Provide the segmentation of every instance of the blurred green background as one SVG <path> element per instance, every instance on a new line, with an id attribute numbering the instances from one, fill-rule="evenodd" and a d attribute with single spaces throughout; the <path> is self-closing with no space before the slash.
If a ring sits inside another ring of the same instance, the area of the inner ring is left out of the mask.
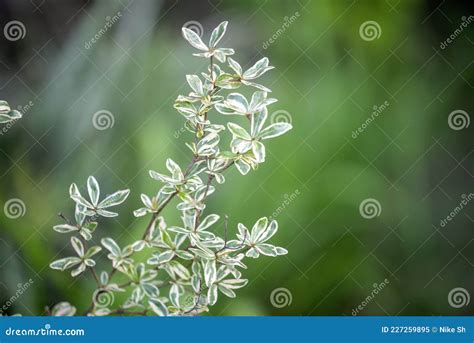
<path id="1" fill-rule="evenodd" d="M 0 206 L 17 197 L 25 203 L 25 215 L 13 220 L 0 211 L 0 305 L 6 302 L 30 277 L 35 283 L 9 308 L 8 313 L 41 314 L 45 308 L 65 299 L 84 311 L 95 283 L 88 274 L 76 279 L 47 267 L 52 260 L 65 256 L 69 250 L 67 236 L 54 233 L 51 226 L 59 223 L 57 212 L 72 216 L 73 204 L 68 198 L 68 188 L 72 181 L 84 185 L 88 175 L 95 175 L 105 192 L 128 187 L 133 191 L 116 220 L 101 220 L 95 239 L 112 234 L 122 246 L 141 236 L 147 219 L 134 219 L 130 212 L 140 207 L 139 193 L 154 193 L 159 185 L 148 177 L 148 169 L 163 170 L 167 156 L 184 165 L 191 155 L 184 145 L 190 134 L 180 132 L 184 121 L 171 107 L 177 95 L 188 92 L 185 75 L 203 71 L 207 61 L 190 56 L 194 51 L 180 36 L 180 27 L 189 22 L 204 29 L 204 38 L 222 20 L 230 21 L 224 45 L 236 49 L 235 59 L 247 67 L 265 55 L 276 68 L 261 78 L 279 101 L 268 109 L 273 120 L 292 121 L 295 130 L 267 145 L 268 161 L 245 178 L 232 169 L 227 176 L 228 182 L 209 198 L 208 211 L 230 216 L 230 228 L 241 222 L 249 226 L 262 216 L 275 216 L 281 225 L 274 242 L 290 250 L 286 257 L 257 259 L 243 275 L 252 281 L 234 300 L 222 296 L 210 315 L 351 315 L 382 282 L 385 287 L 356 312 L 360 315 L 473 315 L 474 300 L 453 307 L 451 291 L 461 287 L 464 297 L 474 295 L 473 206 L 470 202 L 445 225 L 440 222 L 473 193 L 473 124 L 467 125 L 472 114 L 474 26 L 470 2 L 394 1 L 150 1 L 0 1 L 1 28 L 14 19 L 23 23 L 27 32 L 22 39 L 12 41 L 0 36 L 0 98 L 23 110 L 25 116 L 0 136 Z M 92 122 L 94 113 L 103 109 L 113 113 L 114 127 L 97 131 Z M 375 216 L 361 213 L 360 205 L 368 198 L 379 207 Z M 179 224 L 178 212 L 172 206 L 164 212 L 169 224 Z M 114 22 L 96 43 L 89 44 L 109 18 Z M 285 292 L 281 304 L 272 305 L 272 293 Z M 376 34 L 361 29 L 369 21 Z M 461 127 L 453 125 L 454 116 L 461 116 Z M 373 116 L 375 105 L 381 112 Z"/>

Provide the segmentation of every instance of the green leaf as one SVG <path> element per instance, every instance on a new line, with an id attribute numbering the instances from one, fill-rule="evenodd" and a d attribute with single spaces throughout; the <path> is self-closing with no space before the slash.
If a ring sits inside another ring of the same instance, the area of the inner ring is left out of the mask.
<path id="1" fill-rule="evenodd" d="M 194 47 L 200 50 L 204 51 L 208 51 L 208 47 L 204 44 L 199 36 L 194 31 L 184 27 L 182 29 L 182 34 L 185 39 Z"/>
<path id="2" fill-rule="evenodd" d="M 94 232 L 98 225 L 98 223 L 96 222 L 88 222 L 84 224 L 83 227 L 84 228 L 90 231 L 90 232 Z"/>
<path id="3" fill-rule="evenodd" d="M 90 258 L 102 250 L 103 249 L 99 246 L 94 246 L 90 248 L 89 249 L 84 257 L 86 258 Z"/>
<path id="4" fill-rule="evenodd" d="M 258 136 L 261 139 L 267 139 L 276 137 L 282 135 L 288 131 L 292 129 L 292 125 L 288 123 L 275 123 L 262 130 Z"/>
<path id="5" fill-rule="evenodd" d="M 211 48 L 215 48 L 224 35 L 227 27 L 228 22 L 227 21 L 223 21 L 225 22 L 220 23 L 213 31 L 210 38 L 209 45 Z"/>

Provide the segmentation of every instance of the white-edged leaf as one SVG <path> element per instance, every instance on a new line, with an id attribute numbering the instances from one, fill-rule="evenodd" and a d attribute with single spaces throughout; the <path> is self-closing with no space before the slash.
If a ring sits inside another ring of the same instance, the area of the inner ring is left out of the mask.
<path id="1" fill-rule="evenodd" d="M 72 199 L 77 203 L 85 207 L 91 208 L 94 206 L 91 204 L 81 196 L 81 195 L 76 184 L 74 183 L 72 184 L 71 185 L 69 191 L 71 199 Z"/>
<path id="2" fill-rule="evenodd" d="M 207 216 L 202 220 L 197 229 L 197 231 L 201 231 L 205 230 L 209 227 L 215 223 L 219 220 L 220 216 L 216 214 L 211 214 Z"/>
<path id="3" fill-rule="evenodd" d="M 252 229 L 250 239 L 253 242 L 257 242 L 260 236 L 263 234 L 267 227 L 268 223 L 268 218 L 266 217 L 262 217 L 255 223 Z"/>
<path id="4" fill-rule="evenodd" d="M 252 150 L 258 163 L 263 163 L 265 160 L 265 148 L 264 144 L 258 141 L 253 141 L 252 144 Z"/>
<path id="5" fill-rule="evenodd" d="M 242 68 L 239 63 L 234 60 L 233 59 L 229 57 L 227 60 L 230 67 L 234 70 L 237 75 L 241 76 L 242 74 Z"/>
<path id="6" fill-rule="evenodd" d="M 157 299 L 150 299 L 148 302 L 149 305 L 153 312 L 154 312 L 159 316 L 168 316 L 168 310 L 166 305 L 161 300 Z"/>
<path id="7" fill-rule="evenodd" d="M 267 139 L 276 137 L 281 135 L 292 129 L 292 125 L 288 123 L 276 123 L 269 126 L 260 132 L 259 136 L 257 136 L 261 139 Z"/>
<path id="8" fill-rule="evenodd" d="M 102 245 L 114 255 L 116 256 L 120 256 L 121 254 L 121 249 L 113 239 L 109 237 L 106 237 L 101 240 Z"/>
<path id="9" fill-rule="evenodd" d="M 126 200 L 130 193 L 129 189 L 125 190 L 120 190 L 108 196 L 102 201 L 98 204 L 98 208 L 102 209 L 118 205 L 122 203 Z"/>
<path id="10" fill-rule="evenodd" d="M 192 89 L 197 95 L 202 96 L 204 95 L 203 85 L 201 80 L 200 79 L 197 75 L 186 75 L 186 78 L 188 83 Z"/>
<path id="11" fill-rule="evenodd" d="M 89 196 L 94 207 L 97 206 L 100 194 L 100 189 L 99 185 L 97 181 L 93 176 L 89 176 L 87 182 L 87 187 L 89 195 Z"/>
<path id="12" fill-rule="evenodd" d="M 63 271 L 76 265 L 80 263 L 81 259 L 77 257 L 67 257 L 53 262 L 49 265 L 51 269 L 59 270 Z"/>
<path id="13" fill-rule="evenodd" d="M 226 21 L 222 22 L 212 31 L 212 32 L 209 43 L 209 46 L 212 48 L 216 47 L 217 45 L 224 35 L 227 27 L 228 22 Z"/>
<path id="14" fill-rule="evenodd" d="M 213 284 L 213 285 L 209 287 L 208 294 L 208 301 L 211 306 L 216 304 L 215 303 L 217 302 L 218 298 L 218 286 L 215 284 Z"/>
<path id="15" fill-rule="evenodd" d="M 67 224 L 61 224 L 53 227 L 53 230 L 60 233 L 67 233 L 80 230 L 79 229 L 79 228 L 75 226 Z"/>
<path id="16" fill-rule="evenodd" d="M 265 57 L 258 61 L 250 68 L 243 74 L 243 79 L 249 80 L 254 79 L 260 76 L 267 71 L 272 69 L 275 67 L 269 66 L 268 67 L 269 61 L 268 59 L 269 58 Z"/>
<path id="17" fill-rule="evenodd" d="M 249 106 L 247 99 L 241 94 L 239 93 L 232 93 L 230 94 L 229 94 L 225 102 L 225 105 L 230 108 L 233 109 L 238 112 L 243 113 L 247 113 Z"/>
<path id="18" fill-rule="evenodd" d="M 84 246 L 81 240 L 78 238 L 74 236 L 72 237 L 71 238 L 71 244 L 79 257 L 83 257 L 85 253 L 84 248 Z"/>
<path id="19" fill-rule="evenodd" d="M 184 27 L 182 29 L 182 34 L 185 39 L 194 47 L 200 50 L 204 51 L 208 51 L 208 47 L 204 44 L 198 34 L 197 35 L 194 31 Z"/>
<path id="20" fill-rule="evenodd" d="M 240 138 L 244 140 L 251 140 L 252 138 L 248 132 L 240 126 L 234 123 L 230 122 L 227 125 L 228 128 L 231 133 L 236 137 Z"/>

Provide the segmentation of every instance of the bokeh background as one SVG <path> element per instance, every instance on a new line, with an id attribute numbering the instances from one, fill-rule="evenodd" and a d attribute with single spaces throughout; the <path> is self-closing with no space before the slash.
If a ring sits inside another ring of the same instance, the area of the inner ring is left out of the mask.
<path id="1" fill-rule="evenodd" d="M 130 213 L 140 206 L 139 193 L 153 193 L 158 185 L 148 177 L 148 169 L 163 170 L 167 156 L 183 164 L 190 159 L 184 144 L 190 135 L 182 133 L 183 118 L 171 108 L 177 95 L 188 91 L 184 75 L 205 69 L 206 61 L 190 56 L 194 51 L 180 36 L 180 27 L 186 23 L 204 31 L 204 38 L 222 20 L 230 21 L 224 45 L 237 49 L 236 59 L 247 67 L 265 55 L 276 68 L 261 79 L 280 101 L 269 109 L 273 120 L 292 121 L 295 130 L 268 145 L 268 162 L 243 179 L 234 169 L 227 175 L 228 182 L 209 199 L 209 209 L 216 213 L 229 215 L 231 228 L 240 222 L 250 225 L 263 215 L 276 217 L 281 228 L 274 242 L 289 249 L 287 257 L 257 259 L 244 274 L 251 280 L 234 301 L 223 296 L 210 315 L 354 315 L 391 315 L 473 315 L 474 276 L 473 187 L 473 129 L 472 118 L 474 30 L 472 3 L 440 1 L 196 1 L 89 1 L 1 0 L 0 5 L 0 28 L 15 20 L 26 28 L 19 39 L 8 39 L 4 31 L 0 37 L 0 97 L 24 112 L 24 117 L 3 131 L 0 139 L 0 304 L 4 303 L 30 278 L 35 283 L 9 308 L 8 313 L 42 314 L 45 308 L 65 299 L 84 311 L 95 283 L 88 274 L 76 279 L 48 268 L 48 264 L 69 251 L 67 237 L 53 232 L 59 211 L 71 217 L 74 205 L 68 198 L 68 186 L 73 182 L 84 184 L 88 175 L 97 176 L 105 192 L 127 187 L 133 189 L 117 220 L 102 220 L 96 239 L 111 234 L 123 245 L 140 237 L 147 220 L 135 220 Z M 113 126 L 99 131 L 93 125 L 94 113 L 105 110 L 113 114 Z M 8 217 L 3 207 L 11 199 L 19 199 L 26 205 L 19 218 Z M 165 213 L 169 224 L 179 223 L 178 212 L 171 207 Z M 108 22 L 113 22 L 94 44 L 90 41 Z"/>

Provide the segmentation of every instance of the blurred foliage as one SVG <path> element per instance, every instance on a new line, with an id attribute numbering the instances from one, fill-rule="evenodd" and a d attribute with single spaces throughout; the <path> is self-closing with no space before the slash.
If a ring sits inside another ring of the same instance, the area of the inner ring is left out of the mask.
<path id="1" fill-rule="evenodd" d="M 229 20 L 228 39 L 240 53 L 234 57 L 246 67 L 265 55 L 276 68 L 263 78 L 280 100 L 269 112 L 281 110 L 293 121 L 294 131 L 267 146 L 268 162 L 244 179 L 233 170 L 227 177 L 233 181 L 225 184 L 208 201 L 213 213 L 229 214 L 231 229 L 239 222 L 250 225 L 263 214 L 272 215 L 296 190 L 298 194 L 277 217 L 281 227 L 274 243 L 288 248 L 289 255 L 274 259 L 260 259 L 245 272 L 252 282 L 238 293 L 238 299 L 221 301 L 210 313 L 216 315 L 348 315 L 371 293 L 374 284 L 389 279 L 389 285 L 359 314 L 364 315 L 431 315 L 472 313 L 473 304 L 456 310 L 448 305 L 448 292 L 455 287 L 464 287 L 473 294 L 472 204 L 442 229 L 439 224 L 461 200 L 461 194 L 472 193 L 472 126 L 456 132 L 448 126 L 448 114 L 460 108 L 472 114 L 472 44 L 474 37 L 472 24 L 444 50 L 439 44 L 451 35 L 471 9 L 467 5 L 421 1 L 281 1 L 106 1 L 50 1 L 38 6 L 28 1 L 2 1 L 1 26 L 11 20 L 21 20 L 28 30 L 25 39 L 16 42 L 0 39 L 1 97 L 13 107 L 34 103 L 30 110 L 0 138 L 0 205 L 12 198 L 21 198 L 26 205 L 26 215 L 14 221 L 0 214 L 0 303 L 5 303 L 16 291 L 17 285 L 32 278 L 35 284 L 9 309 L 9 313 L 37 314 L 59 301 L 68 300 L 84 311 L 94 282 L 88 274 L 77 281 L 48 268 L 48 264 L 60 255 L 68 242 L 65 236 L 53 234 L 52 226 L 58 223 L 57 211 L 72 217 L 73 203 L 66 200 L 71 182 L 84 184 L 88 175 L 94 175 L 108 191 L 128 187 L 133 191 L 117 219 L 101 222 L 96 239 L 111 234 L 124 245 L 142 234 L 147 219 L 134 219 L 131 212 L 140 206 L 139 193 L 152 193 L 159 187 L 148 176 L 148 169 L 163 170 L 167 156 L 185 165 L 191 156 L 184 145 L 190 134 L 182 132 L 183 119 L 172 107 L 175 97 L 186 90 L 185 75 L 205 66 L 206 61 L 190 56 L 191 50 L 180 35 L 180 27 L 189 20 L 201 22 L 206 34 L 221 20 Z M 371 220 L 360 217 L 359 205 L 365 198 L 375 198 L 381 203 L 381 215 Z M 92 115 L 103 108 L 114 114 L 114 127 L 100 132 L 92 125 Z M 361 23 L 375 19 L 383 31 L 378 39 L 365 42 L 358 33 Z M 292 292 L 292 304 L 283 308 L 272 307 L 269 294 L 280 286 Z M 113 17 L 119 10 L 123 16 L 88 50 L 84 46 L 103 26 L 107 16 Z M 390 104 L 355 140 L 351 135 L 385 100 Z M 297 11 L 300 15 L 264 50 L 264 45 Z M 179 223 L 178 212 L 171 207 L 163 213 L 171 225 Z"/>

